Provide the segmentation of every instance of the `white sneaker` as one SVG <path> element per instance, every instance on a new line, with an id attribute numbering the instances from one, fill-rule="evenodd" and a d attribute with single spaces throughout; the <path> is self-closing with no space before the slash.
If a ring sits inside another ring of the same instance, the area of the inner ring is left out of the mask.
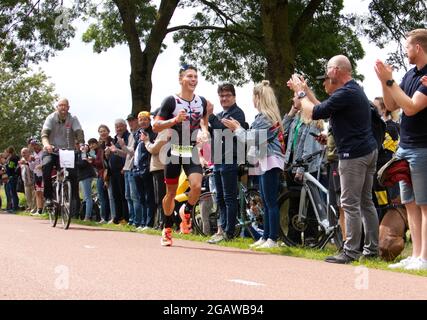
<path id="1" fill-rule="evenodd" d="M 142 231 L 145 231 L 153 229 L 147 226 L 146 226 L 142 228 Z"/>
<path id="2" fill-rule="evenodd" d="M 404 267 L 405 270 L 414 271 L 427 270 L 427 260 L 425 260 L 420 257 L 419 257 L 415 259 L 412 259 L 411 263 L 410 263 Z"/>
<path id="3" fill-rule="evenodd" d="M 261 245 L 256 248 L 258 249 L 264 249 L 271 248 L 275 248 L 279 247 L 276 241 L 273 241 L 273 240 L 269 238 L 270 239 L 266 239 L 268 240 L 266 241 Z"/>
<path id="4" fill-rule="evenodd" d="M 388 265 L 388 268 L 393 269 L 397 269 L 404 268 L 412 262 L 412 260 L 414 260 L 418 259 L 411 256 L 410 256 L 406 258 L 397 263 L 392 264 Z"/>
<path id="5" fill-rule="evenodd" d="M 144 230 L 145 227 L 140 226 L 136 228 L 137 231 L 141 231 Z"/>
<path id="6" fill-rule="evenodd" d="M 264 244 L 267 240 L 266 240 L 261 237 L 262 238 L 260 238 L 254 243 L 250 245 L 250 248 L 255 248 Z"/>

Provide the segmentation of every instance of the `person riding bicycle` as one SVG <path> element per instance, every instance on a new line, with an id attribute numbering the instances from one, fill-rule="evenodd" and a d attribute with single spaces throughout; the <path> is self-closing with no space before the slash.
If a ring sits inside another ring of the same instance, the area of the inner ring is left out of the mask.
<path id="1" fill-rule="evenodd" d="M 54 167 L 59 168 L 59 155 L 54 152 L 57 149 L 75 150 L 75 145 L 77 141 L 82 147 L 84 144 L 84 133 L 77 117 L 71 115 L 69 112 L 70 107 L 68 99 L 63 98 L 58 101 L 55 112 L 51 113 L 46 119 L 43 125 L 41 133 L 41 137 L 44 148 L 42 163 L 44 189 L 45 205 L 52 206 L 53 193 L 52 180 L 51 175 Z M 72 188 L 72 194 L 75 210 L 78 206 L 78 186 L 76 169 L 69 169 L 69 177 Z"/>
<path id="2" fill-rule="evenodd" d="M 181 93 L 167 97 L 163 102 L 154 122 L 153 127 L 153 132 L 160 132 L 166 129 L 171 129 L 171 139 L 167 156 L 170 161 L 165 166 L 165 180 L 167 187 L 167 191 L 162 203 L 165 215 L 165 225 L 162 233 L 161 244 L 164 246 L 172 246 L 172 232 L 173 220 L 172 215 L 174 211 L 175 201 L 175 197 L 182 166 L 189 179 L 191 189 L 188 202 L 179 210 L 182 221 L 180 227 L 182 233 L 187 234 L 191 232 L 191 216 L 190 214 L 200 195 L 202 178 L 202 169 L 198 157 L 198 152 L 195 141 L 191 141 L 191 137 L 195 137 L 200 128 L 203 132 L 202 139 L 207 139 L 208 135 L 207 120 L 207 107 L 209 103 L 205 98 L 197 95 L 194 92 L 198 83 L 197 69 L 194 66 L 186 65 L 179 70 L 179 82 L 181 86 Z"/>

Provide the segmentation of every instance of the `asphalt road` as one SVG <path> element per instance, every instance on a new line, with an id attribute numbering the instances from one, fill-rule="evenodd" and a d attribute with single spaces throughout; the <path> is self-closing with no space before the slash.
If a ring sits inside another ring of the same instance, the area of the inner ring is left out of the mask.
<path id="1" fill-rule="evenodd" d="M 72 224 L 69 230 L 49 227 L 49 221 L 36 218 L 12 215 L 1 212 L 0 217 L 0 299 L 122 299 L 199 300 L 304 299 L 427 299 L 427 278 L 386 271 L 330 264 L 324 262 L 221 247 L 201 243 L 175 239 L 173 247 L 165 248 L 160 246 L 159 236 L 120 232 Z"/>

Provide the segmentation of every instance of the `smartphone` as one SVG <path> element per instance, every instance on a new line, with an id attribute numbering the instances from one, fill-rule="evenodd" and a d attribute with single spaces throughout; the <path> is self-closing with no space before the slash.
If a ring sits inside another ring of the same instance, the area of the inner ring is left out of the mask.
<path id="1" fill-rule="evenodd" d="M 319 138 L 320 136 L 320 135 L 313 132 L 309 132 L 310 135 L 316 138 Z"/>

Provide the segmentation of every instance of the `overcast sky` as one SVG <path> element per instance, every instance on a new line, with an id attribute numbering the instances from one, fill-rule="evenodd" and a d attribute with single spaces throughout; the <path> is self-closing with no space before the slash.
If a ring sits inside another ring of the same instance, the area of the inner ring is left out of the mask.
<path id="1" fill-rule="evenodd" d="M 86 140 L 93 137 L 98 138 L 97 129 L 100 124 L 107 124 L 114 135 L 114 119 L 125 118 L 131 112 L 131 97 L 129 81 L 130 69 L 129 52 L 127 46 L 119 46 L 100 54 L 93 53 L 92 44 L 84 44 L 81 40 L 81 34 L 84 30 L 83 24 L 76 37 L 71 43 L 70 47 L 63 51 L 58 52 L 57 56 L 39 65 L 50 78 L 51 82 L 55 84 L 57 94 L 70 100 L 70 112 L 78 117 L 84 129 Z M 152 109 L 158 108 L 166 96 L 179 92 L 178 76 L 180 49 L 172 40 L 172 36 L 168 35 L 166 39 L 167 49 L 159 57 L 155 66 L 153 76 Z M 366 53 L 365 58 L 358 63 L 358 71 L 365 75 L 364 87 L 368 98 L 372 99 L 377 96 L 381 96 L 381 87 L 373 70 L 376 58 L 386 59 L 387 50 L 380 50 L 362 38 L 362 43 Z M 237 102 L 245 111 L 249 124 L 256 114 L 252 104 L 252 92 L 253 82 L 237 89 Z M 205 97 L 215 105 L 215 112 L 221 111 L 216 91 L 216 85 L 209 83 L 200 77 L 196 93 Z M 367 1 L 344 0 L 346 12 L 355 12 L 362 13 L 367 11 Z M 188 11 L 183 14 L 175 14 L 171 25 L 175 25 L 188 22 L 189 15 Z M 400 80 L 402 72 L 395 75 L 395 80 Z"/>

